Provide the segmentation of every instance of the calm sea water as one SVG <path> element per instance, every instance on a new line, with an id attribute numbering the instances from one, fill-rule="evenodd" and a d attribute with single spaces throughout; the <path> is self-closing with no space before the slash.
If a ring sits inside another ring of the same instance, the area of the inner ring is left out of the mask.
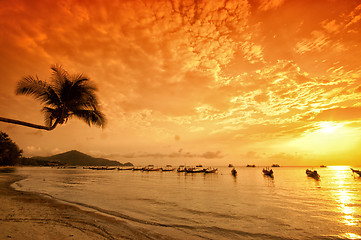
<path id="1" fill-rule="evenodd" d="M 230 173 L 230 168 L 220 167 L 218 173 L 212 174 L 195 173 L 191 174 L 172 172 L 110 171 L 97 171 L 86 169 L 26 168 L 18 168 L 17 173 L 28 176 L 27 178 L 13 185 L 23 191 L 32 191 L 47 194 L 56 198 L 84 206 L 146 226 L 150 226 L 160 233 L 182 239 L 361 239 L 361 178 L 354 176 L 348 167 L 330 167 L 318 169 L 321 178 L 320 182 L 306 176 L 304 167 L 286 167 L 274 168 L 274 178 L 262 176 L 262 168 L 237 167 L 238 175 L 234 178 Z"/>

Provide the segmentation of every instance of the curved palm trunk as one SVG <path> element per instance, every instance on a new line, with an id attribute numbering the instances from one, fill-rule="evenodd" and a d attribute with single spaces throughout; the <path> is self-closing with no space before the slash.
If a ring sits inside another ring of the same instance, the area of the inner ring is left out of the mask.
<path id="1" fill-rule="evenodd" d="M 48 127 L 49 126 L 44 126 L 30 123 L 22 121 L 16 120 L 0 117 L 0 122 L 4 122 L 14 124 L 25 126 L 38 129 L 47 130 L 49 131 L 54 129 L 57 126 L 58 122 L 57 120 L 53 125 Z"/>

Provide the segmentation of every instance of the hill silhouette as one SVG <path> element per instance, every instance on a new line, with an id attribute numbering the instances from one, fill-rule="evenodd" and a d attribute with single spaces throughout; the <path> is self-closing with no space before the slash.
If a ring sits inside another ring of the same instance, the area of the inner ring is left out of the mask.
<path id="1" fill-rule="evenodd" d="M 65 152 L 60 154 L 52 155 L 54 156 L 42 157 L 38 156 L 36 157 L 32 157 L 32 159 L 39 160 L 43 160 L 51 162 L 57 162 L 61 164 L 61 165 L 82 166 L 133 166 L 133 164 L 129 162 L 123 164 L 117 161 L 105 159 L 106 158 L 95 158 L 89 155 L 80 152 L 76 150 L 72 150 L 72 151 Z"/>

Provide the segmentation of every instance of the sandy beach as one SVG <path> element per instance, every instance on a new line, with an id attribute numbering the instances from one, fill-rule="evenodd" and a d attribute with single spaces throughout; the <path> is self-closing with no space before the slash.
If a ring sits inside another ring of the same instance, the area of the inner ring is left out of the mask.
<path id="1" fill-rule="evenodd" d="M 114 218 L 110 216 L 105 216 L 96 212 L 81 210 L 77 206 L 69 205 L 39 194 L 19 191 L 12 188 L 11 184 L 24 178 L 13 173 L 6 173 L 0 172 L 0 239 L 50 239 L 54 240 L 59 239 L 170 239 L 170 237 L 159 234 L 152 230 L 145 227 L 141 227 L 123 220 Z"/>

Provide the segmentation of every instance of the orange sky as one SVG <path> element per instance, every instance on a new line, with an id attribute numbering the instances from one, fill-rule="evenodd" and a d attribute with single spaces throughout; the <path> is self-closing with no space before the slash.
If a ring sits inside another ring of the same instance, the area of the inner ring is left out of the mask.
<path id="1" fill-rule="evenodd" d="M 190 164 L 219 165 L 231 163 L 238 165 L 252 164 L 265 165 L 276 163 L 283 165 L 332 165 L 336 164 L 359 165 L 361 156 L 361 40 L 361 3 L 357 0 L 306 0 L 152 1 L 92 1 L 40 1 L 15 0 L 0 2 L 0 116 L 43 124 L 41 105 L 29 96 L 15 96 L 16 82 L 26 75 L 36 75 L 45 80 L 50 77 L 50 65 L 58 63 L 71 73 L 84 73 L 96 82 L 102 108 L 108 119 L 108 126 L 102 130 L 74 119 L 50 132 L 1 123 L 0 130 L 5 131 L 24 151 L 25 156 L 48 155 L 75 149 L 91 155 L 140 164 Z"/>

